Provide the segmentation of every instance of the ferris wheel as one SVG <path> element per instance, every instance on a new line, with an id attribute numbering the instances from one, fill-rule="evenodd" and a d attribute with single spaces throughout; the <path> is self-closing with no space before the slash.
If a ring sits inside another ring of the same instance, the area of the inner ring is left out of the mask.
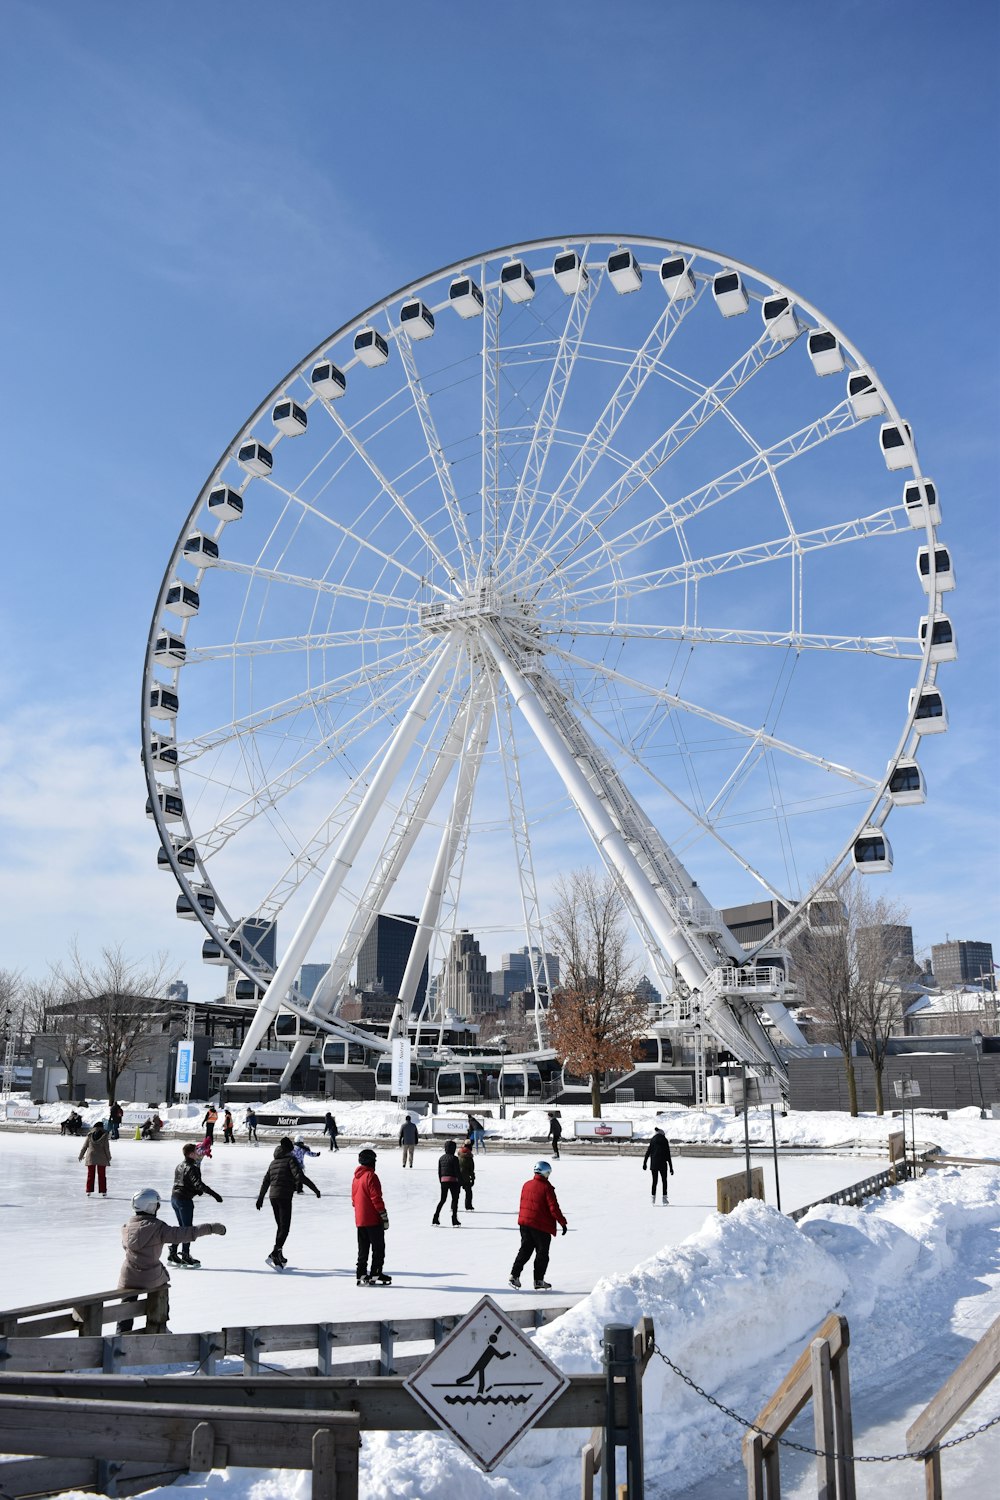
<path id="1" fill-rule="evenodd" d="M 848 873 L 891 870 L 888 812 L 925 799 L 920 740 L 948 724 L 936 672 L 957 650 L 942 596 L 955 585 L 934 483 L 920 473 L 913 433 L 855 344 L 808 302 L 764 273 L 709 251 L 662 239 L 583 236 L 521 244 L 463 260 L 389 295 L 324 339 L 275 386 L 219 458 L 180 531 L 155 606 L 143 673 L 142 751 L 161 867 L 177 877 L 177 913 L 205 927 L 204 958 L 234 966 L 236 998 L 257 1006 L 234 1079 L 281 1008 L 331 1028 L 360 947 L 380 911 L 410 914 L 415 933 L 399 997 L 408 1015 L 425 962 L 436 973 L 463 928 L 527 945 L 536 992 L 546 993 L 544 911 L 554 876 L 599 857 L 616 878 L 657 986 L 702 1013 L 717 1038 L 746 1061 L 774 1061 L 774 1049 L 746 992 L 745 953 L 719 915 L 720 906 L 767 899 L 789 912 L 770 942 L 821 916 Z M 329 965 L 311 999 L 296 988 L 303 961 Z"/>

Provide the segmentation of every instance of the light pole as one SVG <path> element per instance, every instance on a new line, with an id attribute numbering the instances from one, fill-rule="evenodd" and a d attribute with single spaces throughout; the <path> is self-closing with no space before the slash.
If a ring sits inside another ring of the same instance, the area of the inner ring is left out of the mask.
<path id="1" fill-rule="evenodd" d="M 500 1048 L 501 1064 L 498 1082 L 499 1110 L 499 1117 L 502 1122 L 506 1117 L 506 1110 L 504 1088 L 504 1061 L 507 1050 L 507 1042 L 504 1036 L 500 1041 Z"/>
<path id="2" fill-rule="evenodd" d="M 983 1033 L 977 1029 L 971 1034 L 971 1040 L 975 1050 L 977 1080 L 980 1103 L 980 1119 L 986 1119 L 986 1112 L 981 1079 L 981 1058 L 984 1040 Z"/>

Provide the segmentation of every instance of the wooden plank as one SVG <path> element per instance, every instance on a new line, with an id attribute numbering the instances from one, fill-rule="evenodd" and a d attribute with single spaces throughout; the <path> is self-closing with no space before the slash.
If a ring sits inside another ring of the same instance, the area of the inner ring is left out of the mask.
<path id="1" fill-rule="evenodd" d="M 817 1451 L 817 1500 L 837 1500 L 837 1475 L 832 1390 L 831 1350 L 829 1342 L 823 1338 L 816 1338 L 811 1343 L 809 1351 L 814 1417 L 814 1441 Z"/>
<path id="2" fill-rule="evenodd" d="M 72 1489 L 93 1489 L 97 1481 L 98 1461 L 92 1458 L 32 1458 L 0 1462 L 0 1494 L 14 1500 L 32 1500 L 41 1495 L 55 1494 Z M 184 1468 L 148 1464 L 138 1461 L 124 1464 L 116 1471 L 115 1482 L 118 1495 L 123 1498 L 171 1483 L 188 1471 Z"/>
<path id="3" fill-rule="evenodd" d="M 833 1362 L 832 1373 L 836 1444 L 838 1452 L 838 1500 L 856 1500 L 855 1469 L 853 1443 L 853 1423 L 851 1403 L 849 1368 L 849 1357 L 846 1349 L 842 1349 L 839 1358 Z"/>
<path id="4" fill-rule="evenodd" d="M 94 1292 L 52 1301 L 8 1309 L 0 1310 L 0 1326 L 11 1319 L 16 1319 L 71 1309 L 93 1303 L 100 1303 L 116 1299 L 121 1296 L 118 1287 L 107 1291 Z"/>
<path id="5" fill-rule="evenodd" d="M 743 1445 L 743 1457 L 747 1475 L 747 1500 L 767 1500 L 764 1484 L 763 1439 L 759 1433 L 749 1433 Z"/>
<path id="6" fill-rule="evenodd" d="M 810 1348 L 806 1347 L 775 1392 L 754 1419 L 755 1426 L 777 1434 L 782 1433 L 806 1405 L 812 1393 Z M 824 1322 L 813 1337 L 826 1340 L 830 1347 L 831 1359 L 837 1359 L 842 1349 L 849 1347 L 849 1331 L 846 1318 L 832 1313 Z"/>
<path id="7" fill-rule="evenodd" d="M 906 1439 L 908 1452 L 915 1454 L 938 1444 L 951 1427 L 1000 1371 L 1000 1317 L 998 1317 L 908 1429 Z"/>
<path id="8" fill-rule="evenodd" d="M 16 1394 L 33 1401 L 78 1397 L 101 1403 L 181 1403 L 202 1413 L 210 1406 L 255 1413 L 268 1409 L 358 1412 L 365 1430 L 412 1431 L 436 1430 L 435 1422 L 403 1387 L 403 1377 L 326 1378 L 293 1372 L 284 1376 L 261 1376 L 248 1383 L 232 1376 L 155 1376 L 83 1374 L 79 1375 L 23 1374 L 0 1372 L 0 1397 Z M 603 1373 L 571 1376 L 571 1385 L 541 1417 L 538 1427 L 603 1427 L 605 1415 L 605 1382 Z M 625 1386 L 616 1385 L 616 1424 L 627 1426 Z"/>

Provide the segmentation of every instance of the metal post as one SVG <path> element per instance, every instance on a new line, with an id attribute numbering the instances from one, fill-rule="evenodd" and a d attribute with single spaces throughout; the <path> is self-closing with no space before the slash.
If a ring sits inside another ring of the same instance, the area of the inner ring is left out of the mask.
<path id="1" fill-rule="evenodd" d="M 639 1399 L 639 1387 L 634 1331 L 630 1325 L 612 1324 L 604 1327 L 602 1354 L 605 1371 L 606 1408 L 601 1475 L 602 1479 L 601 1492 L 602 1500 L 615 1500 L 616 1492 L 615 1448 L 622 1445 L 627 1449 L 626 1486 L 629 1500 L 644 1500 L 642 1433 Z M 623 1386 L 626 1403 L 626 1425 L 619 1428 L 616 1418 L 616 1390 Z"/>
<path id="2" fill-rule="evenodd" d="M 747 1199 L 753 1198 L 748 1117 L 748 1097 L 746 1067 L 745 1061 L 741 1066 L 742 1090 L 742 1103 L 744 1118 L 744 1140 L 745 1152 L 746 1195 Z"/>
<path id="3" fill-rule="evenodd" d="M 981 1058 L 984 1042 L 983 1033 L 978 1029 L 972 1032 L 971 1039 L 975 1052 L 976 1068 L 978 1088 L 980 1103 L 980 1119 L 986 1119 L 986 1112 L 981 1077 Z"/>
<path id="4" fill-rule="evenodd" d="M 776 1128 L 774 1108 L 773 1102 L 770 1106 L 772 1137 L 772 1145 L 775 1181 L 776 1205 L 779 1212 L 781 1211 L 780 1188 L 776 1134 Z"/>

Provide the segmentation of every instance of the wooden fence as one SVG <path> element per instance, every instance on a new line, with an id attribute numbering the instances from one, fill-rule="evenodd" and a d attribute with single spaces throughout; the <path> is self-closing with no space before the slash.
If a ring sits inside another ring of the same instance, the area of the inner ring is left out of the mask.
<path id="1" fill-rule="evenodd" d="M 940 1444 L 956 1421 L 1000 1372 L 1000 1318 L 997 1318 L 981 1339 L 952 1374 L 907 1432 L 907 1451 L 917 1457 L 924 1454 L 925 1500 L 943 1500 Z"/>
<path id="2" fill-rule="evenodd" d="M 899 1174 L 895 1163 L 892 1167 L 795 1210 L 789 1212 L 788 1217 L 795 1221 L 799 1221 L 815 1207 L 827 1203 L 848 1206 L 858 1206 L 867 1198 L 881 1193 L 897 1183 Z"/>

